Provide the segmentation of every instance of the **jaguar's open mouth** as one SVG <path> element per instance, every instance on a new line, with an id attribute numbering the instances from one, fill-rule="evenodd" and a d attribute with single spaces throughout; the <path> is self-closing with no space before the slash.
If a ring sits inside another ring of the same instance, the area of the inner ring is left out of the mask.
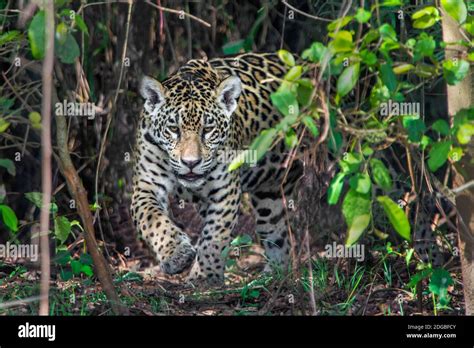
<path id="1" fill-rule="evenodd" d="M 203 174 L 199 174 L 191 172 L 186 173 L 188 174 L 179 174 L 178 176 L 179 178 L 187 181 L 192 182 L 196 181 L 202 178 L 204 178 L 204 176 Z"/>

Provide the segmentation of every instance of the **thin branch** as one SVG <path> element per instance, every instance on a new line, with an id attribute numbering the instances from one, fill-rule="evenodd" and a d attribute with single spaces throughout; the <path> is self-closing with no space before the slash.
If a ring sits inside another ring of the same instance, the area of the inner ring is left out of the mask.
<path id="1" fill-rule="evenodd" d="M 49 309 L 50 265 L 49 230 L 49 220 L 52 185 L 51 158 L 52 156 L 51 133 L 51 126 L 52 76 L 54 60 L 54 2 L 49 1 L 45 3 L 46 26 L 46 38 L 47 46 L 42 71 L 42 134 L 41 138 L 42 160 L 42 205 L 40 219 L 41 270 L 40 291 L 40 300 L 39 315 L 49 315 Z"/>
<path id="2" fill-rule="evenodd" d="M 211 27 L 211 24 L 201 19 L 182 10 L 178 10 L 172 9 L 157 5 L 147 0 L 146 3 L 151 6 L 162 11 L 177 14 L 181 16 L 185 16 L 190 18 L 202 24 L 207 27 Z"/>
<path id="3" fill-rule="evenodd" d="M 289 8 L 296 12 L 309 18 L 322 21 L 329 22 L 333 21 L 333 19 L 330 19 L 324 18 L 309 14 L 296 8 L 288 3 L 286 0 L 282 0 L 282 3 Z"/>
<path id="4" fill-rule="evenodd" d="M 472 180 L 462 185 L 452 189 L 450 190 L 456 195 L 457 195 L 463 191 L 470 188 L 474 186 L 474 180 Z"/>

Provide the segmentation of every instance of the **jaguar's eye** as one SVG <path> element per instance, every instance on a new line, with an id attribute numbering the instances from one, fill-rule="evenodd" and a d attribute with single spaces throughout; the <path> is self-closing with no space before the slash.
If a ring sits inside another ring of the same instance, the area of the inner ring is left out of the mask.
<path id="1" fill-rule="evenodd" d="M 179 133 L 179 128 L 176 126 L 169 126 L 168 129 L 170 132 L 177 134 Z"/>
<path id="2" fill-rule="evenodd" d="M 207 134 L 211 133 L 214 129 L 214 127 L 208 126 L 206 127 L 204 127 L 203 132 L 203 134 Z"/>

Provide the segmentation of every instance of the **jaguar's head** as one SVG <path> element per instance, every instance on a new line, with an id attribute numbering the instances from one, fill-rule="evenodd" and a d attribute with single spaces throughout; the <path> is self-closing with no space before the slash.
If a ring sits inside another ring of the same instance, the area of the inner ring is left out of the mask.
<path id="1" fill-rule="evenodd" d="M 207 62 L 195 60 L 191 61 L 162 83 L 150 77 L 143 77 L 139 91 L 145 100 L 143 119 L 148 135 L 168 155 L 170 163 L 179 182 L 186 187 L 199 187 L 205 182 L 204 178 L 215 162 L 219 148 L 224 144 L 228 136 L 233 114 L 238 104 L 238 99 L 241 93 L 241 80 L 235 76 L 222 77 Z"/>

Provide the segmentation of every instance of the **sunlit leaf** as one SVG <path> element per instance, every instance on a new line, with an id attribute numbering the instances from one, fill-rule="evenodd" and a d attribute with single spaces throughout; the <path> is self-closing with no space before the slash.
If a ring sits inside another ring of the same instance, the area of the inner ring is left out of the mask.
<path id="1" fill-rule="evenodd" d="M 444 10 L 459 23 L 461 24 L 465 22 L 466 21 L 467 13 L 467 8 L 465 2 L 462 0 L 441 0 L 441 5 Z"/>
<path id="2" fill-rule="evenodd" d="M 337 204 L 338 201 L 343 187 L 345 175 L 344 173 L 340 172 L 333 178 L 329 186 L 327 195 L 328 201 L 329 204 L 332 205 Z"/>
<path id="3" fill-rule="evenodd" d="M 371 158 L 370 163 L 371 171 L 374 182 L 385 190 L 390 190 L 392 187 L 392 179 L 389 171 L 385 165 L 381 160 L 375 158 Z"/>
<path id="4" fill-rule="evenodd" d="M 3 205 L 0 205 L 0 210 L 4 224 L 13 232 L 17 232 L 18 230 L 18 221 L 17 217 L 15 213 L 9 206 L 5 205 L 1 204 Z"/>
<path id="5" fill-rule="evenodd" d="M 293 55 L 289 52 L 287 50 L 281 49 L 277 52 L 279 59 L 288 66 L 293 67 L 295 64 L 295 59 Z"/>
<path id="6" fill-rule="evenodd" d="M 337 83 L 337 92 L 340 97 L 342 97 L 346 95 L 353 89 L 359 78 L 360 68 L 360 64 L 356 63 L 351 65 L 344 70 L 339 77 Z"/>
<path id="7" fill-rule="evenodd" d="M 34 59 L 40 59 L 44 58 L 45 52 L 45 11 L 39 11 L 33 18 L 28 28 L 28 36 L 30 44 L 32 55 Z"/>
<path id="8" fill-rule="evenodd" d="M 407 217 L 404 212 L 397 203 L 387 196 L 380 196 L 376 199 L 382 206 L 390 222 L 398 234 L 405 239 L 409 241 L 411 240 L 411 229 L 410 224 Z"/>

